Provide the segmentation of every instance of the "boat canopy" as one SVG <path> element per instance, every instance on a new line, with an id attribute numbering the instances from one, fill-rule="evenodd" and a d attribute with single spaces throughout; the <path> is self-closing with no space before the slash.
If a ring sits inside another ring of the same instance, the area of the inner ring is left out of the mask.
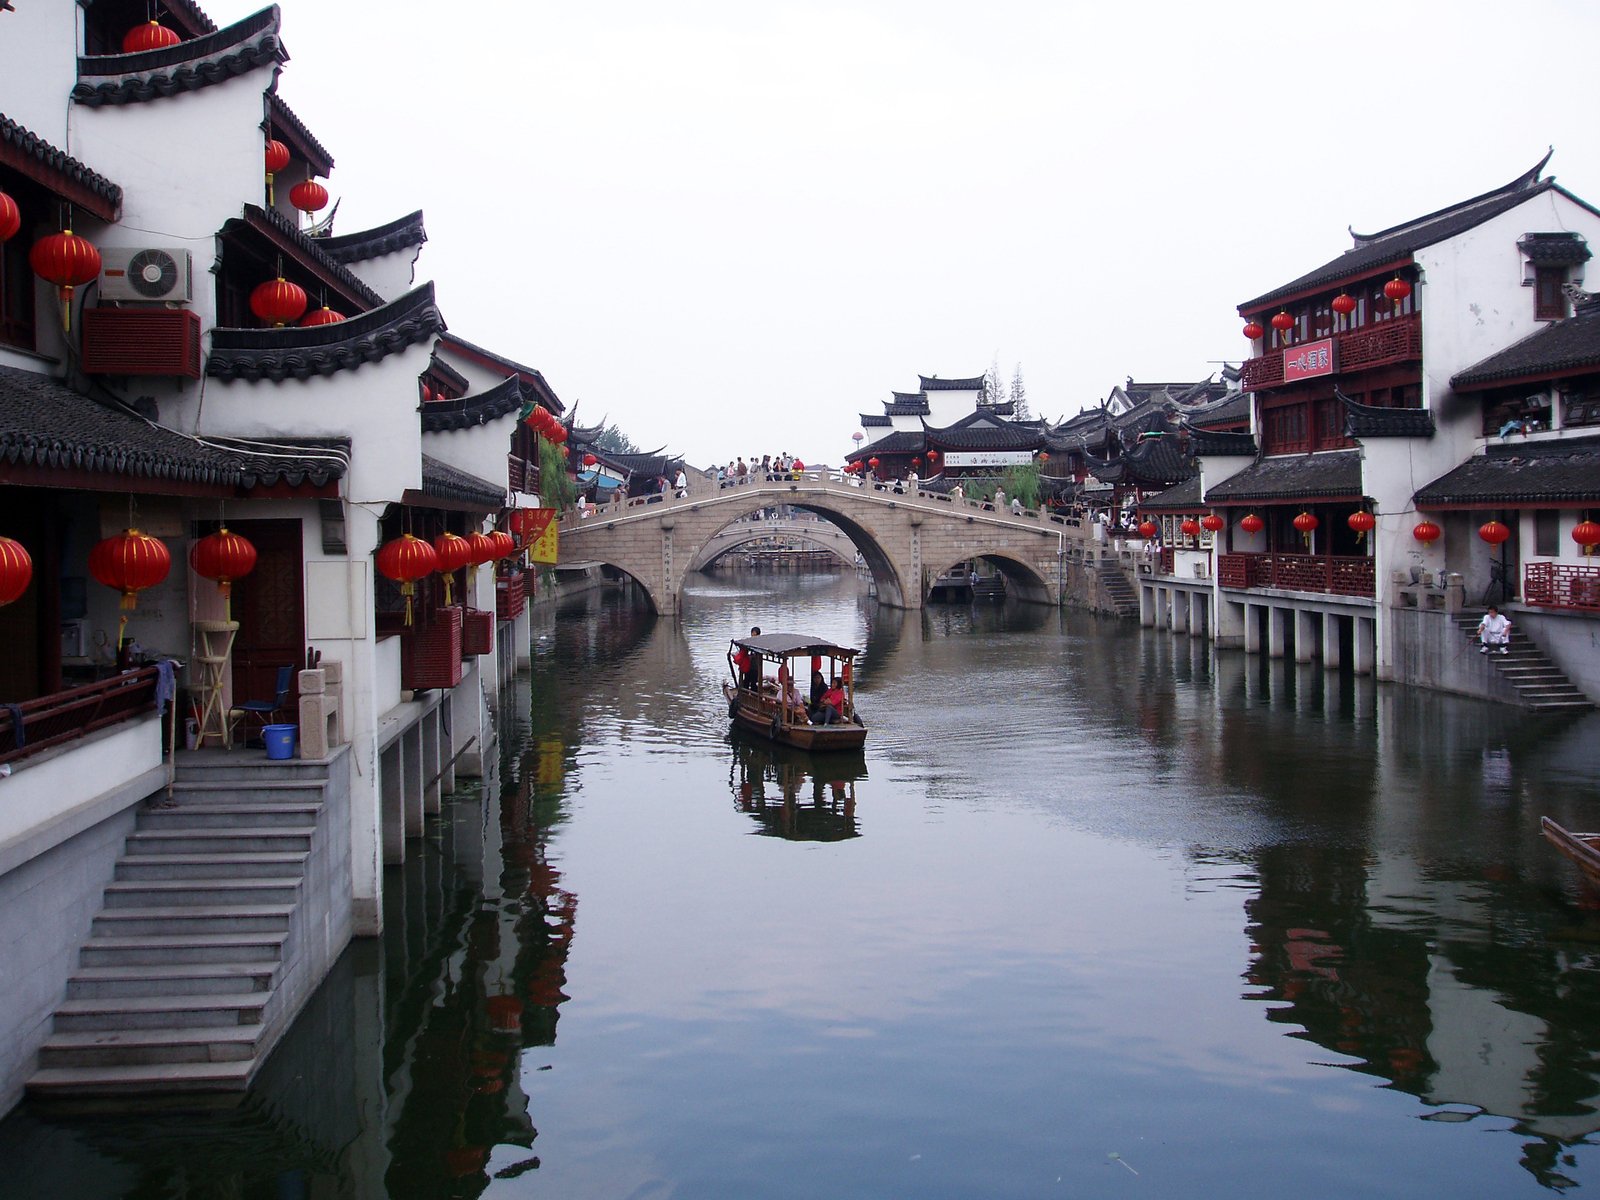
<path id="1" fill-rule="evenodd" d="M 810 635 L 791 633 L 774 633 L 733 639 L 735 645 L 769 657 L 782 657 L 798 655 L 828 655 L 838 657 L 852 657 L 860 653 L 858 649 L 840 646 Z"/>

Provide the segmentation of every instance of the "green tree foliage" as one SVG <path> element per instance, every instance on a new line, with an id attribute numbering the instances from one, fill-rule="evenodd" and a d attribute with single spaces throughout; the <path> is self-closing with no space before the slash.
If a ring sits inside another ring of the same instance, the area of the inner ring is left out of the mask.
<path id="1" fill-rule="evenodd" d="M 543 506 L 564 509 L 571 507 L 576 498 L 576 484 L 568 469 L 567 462 L 558 446 L 542 438 L 539 442 L 540 460 L 540 496 Z"/>
<path id="2" fill-rule="evenodd" d="M 1041 494 L 1040 472 L 1036 463 L 1023 466 L 1016 466 L 1008 468 L 1001 477 L 1001 483 L 1008 497 L 1019 498 L 1025 508 L 1033 509 L 1038 507 Z"/>
<path id="3" fill-rule="evenodd" d="M 635 454 L 640 452 L 639 447 L 619 429 L 617 425 L 613 423 L 603 427 L 601 431 L 594 440 L 594 444 L 602 450 L 617 454 Z"/>

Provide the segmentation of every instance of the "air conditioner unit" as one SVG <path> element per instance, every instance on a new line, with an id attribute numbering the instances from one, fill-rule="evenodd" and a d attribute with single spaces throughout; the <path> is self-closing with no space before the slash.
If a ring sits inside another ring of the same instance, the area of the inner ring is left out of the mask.
<path id="1" fill-rule="evenodd" d="M 101 299 L 117 301 L 170 302 L 188 303 L 192 297 L 192 261 L 189 251 L 179 248 L 108 247 L 102 250 Z"/>
<path id="2" fill-rule="evenodd" d="M 1193 570 L 1194 578 L 1199 579 L 1204 579 L 1208 578 L 1208 564 L 1203 561 L 1196 561 L 1193 565 Z"/>

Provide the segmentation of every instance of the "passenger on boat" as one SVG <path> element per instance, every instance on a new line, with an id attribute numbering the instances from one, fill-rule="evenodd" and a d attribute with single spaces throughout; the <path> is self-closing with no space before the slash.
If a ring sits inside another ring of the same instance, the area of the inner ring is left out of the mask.
<path id="1" fill-rule="evenodd" d="M 843 688 L 836 678 L 822 696 L 821 718 L 814 722 L 818 724 L 827 725 L 845 722 L 847 705 Z"/>
<path id="2" fill-rule="evenodd" d="M 821 723 L 820 719 L 823 701 L 823 697 L 827 690 L 827 682 L 820 669 L 813 671 L 810 689 L 808 708 L 813 723 Z"/>
<path id="3" fill-rule="evenodd" d="M 780 701 L 787 717 L 792 722 L 804 724 L 809 722 L 809 713 L 792 679 L 786 666 L 780 666 L 778 672 L 778 680 Z"/>

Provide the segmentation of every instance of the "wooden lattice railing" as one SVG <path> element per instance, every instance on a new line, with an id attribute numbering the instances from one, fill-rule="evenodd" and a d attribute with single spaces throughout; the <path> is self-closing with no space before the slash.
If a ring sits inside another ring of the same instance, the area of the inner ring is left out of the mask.
<path id="1" fill-rule="evenodd" d="M 1266 588 L 1372 598 L 1375 594 L 1375 571 L 1373 558 L 1351 556 L 1320 556 L 1289 554 L 1223 554 L 1218 558 L 1218 577 L 1222 587 L 1235 589 Z"/>
<path id="2" fill-rule="evenodd" d="M 0 707 L 0 762 L 11 762 L 131 718 L 154 708 L 158 668 L 146 667 L 76 688 Z"/>
<path id="3" fill-rule="evenodd" d="M 1546 562 L 1534 562 L 1524 565 L 1523 602 L 1535 606 L 1600 612 L 1600 566 L 1584 564 L 1569 564 Z"/>

